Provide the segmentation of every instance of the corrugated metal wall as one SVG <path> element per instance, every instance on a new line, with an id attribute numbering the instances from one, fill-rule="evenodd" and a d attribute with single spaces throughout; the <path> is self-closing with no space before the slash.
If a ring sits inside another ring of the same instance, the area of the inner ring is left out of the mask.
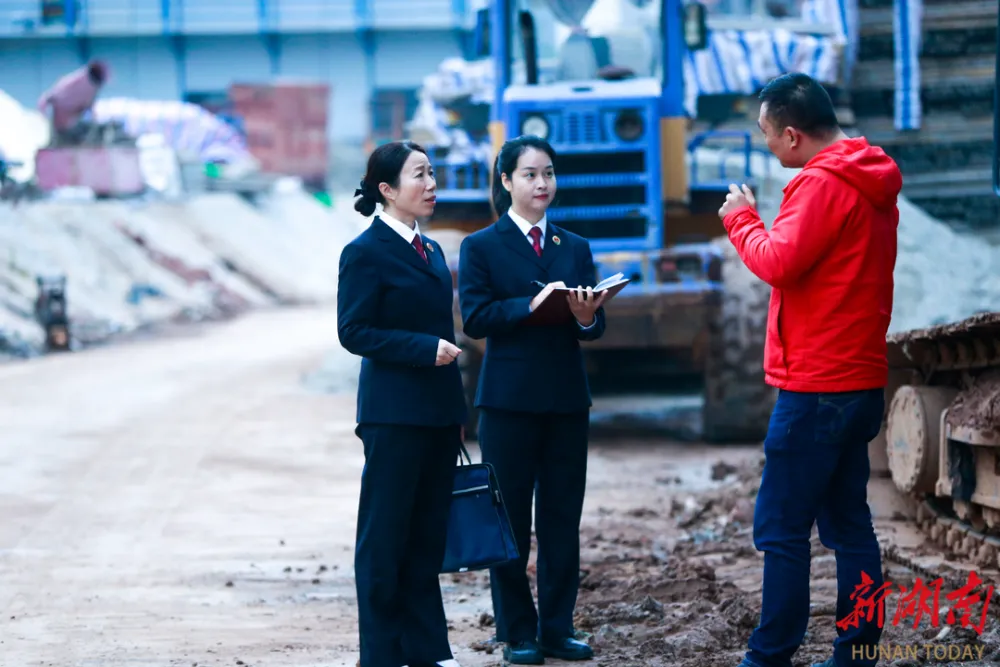
<path id="1" fill-rule="evenodd" d="M 333 143 L 362 141 L 368 134 L 368 107 L 373 87 L 414 88 L 446 58 L 461 55 L 461 40 L 457 32 L 442 30 L 406 30 L 375 33 L 373 58 L 369 62 L 358 35 L 343 33 L 309 34 L 286 34 L 278 38 L 279 76 L 326 82 L 331 86 L 330 136 Z M 143 99 L 177 99 L 181 96 L 179 73 L 183 76 L 184 92 L 224 91 L 232 81 L 259 82 L 271 79 L 271 61 L 263 38 L 255 34 L 241 35 L 198 35 L 185 38 L 183 65 L 180 69 L 168 38 L 157 36 L 91 38 L 85 43 L 91 56 L 106 59 L 112 67 L 112 78 L 104 95 L 137 97 Z M 0 39 L 0 88 L 23 104 L 33 106 L 42 92 L 63 74 L 79 66 L 85 56 L 81 42 L 71 38 Z M 134 0 L 103 0 L 123 4 Z"/>
<path id="2" fill-rule="evenodd" d="M 269 30 L 280 32 L 353 31 L 357 28 L 404 29 L 472 27 L 472 17 L 467 0 L 48 0 L 0 0 L 0 35 L 19 35 L 30 33 L 47 35 L 86 34 L 93 36 L 154 35 L 170 32 L 189 34 L 228 33 L 251 33 Z M 43 4 L 53 13 L 46 19 L 43 13 Z"/>

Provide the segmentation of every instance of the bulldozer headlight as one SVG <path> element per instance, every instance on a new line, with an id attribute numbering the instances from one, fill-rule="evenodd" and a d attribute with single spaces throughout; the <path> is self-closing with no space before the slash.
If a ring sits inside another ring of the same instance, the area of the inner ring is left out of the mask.
<path id="1" fill-rule="evenodd" d="M 536 136 L 544 140 L 548 139 L 550 128 L 548 123 L 544 117 L 540 115 L 530 115 L 523 120 L 521 127 L 521 135 L 531 135 Z"/>
<path id="2" fill-rule="evenodd" d="M 635 141 L 643 136 L 645 128 L 643 118 L 637 111 L 631 110 L 625 110 L 618 113 L 614 123 L 614 130 L 616 135 L 623 141 Z"/>

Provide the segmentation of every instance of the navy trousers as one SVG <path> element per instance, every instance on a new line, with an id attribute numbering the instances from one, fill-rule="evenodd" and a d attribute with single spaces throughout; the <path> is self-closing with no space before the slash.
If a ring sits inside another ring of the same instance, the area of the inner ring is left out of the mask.
<path id="1" fill-rule="evenodd" d="M 356 431 L 364 443 L 365 465 L 362 477 L 357 526 L 355 569 L 359 619 L 361 667 L 399 667 L 406 665 L 431 664 L 452 658 L 439 581 L 446 543 L 448 515 L 460 440 L 460 426 L 438 428 L 403 425 L 361 424 Z"/>
<path id="2" fill-rule="evenodd" d="M 491 569 L 491 588 L 498 641 L 511 643 L 539 639 L 553 643 L 574 635 L 573 616 L 578 593 L 580 558 L 579 531 L 586 484 L 589 420 L 589 411 L 538 414 L 483 408 L 480 414 L 479 437 L 483 461 L 493 464 L 521 558 L 504 566 Z M 533 500 L 535 508 L 535 528 L 538 549 L 537 560 L 538 606 L 536 610 L 526 569 L 531 546 L 532 512 Z"/>
<path id="3" fill-rule="evenodd" d="M 764 444 L 765 464 L 755 507 L 754 540 L 756 548 L 764 553 L 763 595 L 760 622 L 749 640 L 746 661 L 761 667 L 792 667 L 792 657 L 804 638 L 810 614 L 810 534 L 815 522 L 823 545 L 835 551 L 838 584 L 837 621 L 849 615 L 855 606 L 850 597 L 866 573 L 873 582 L 867 594 L 874 594 L 883 583 L 880 553 L 867 500 L 869 472 L 868 444 L 880 430 L 884 408 L 883 389 L 838 393 L 800 393 L 780 391 Z M 872 666 L 877 661 L 859 659 L 866 655 L 864 647 L 877 645 L 881 635 L 875 616 L 870 624 L 861 619 L 860 627 L 839 631 L 833 647 L 837 667 Z"/>

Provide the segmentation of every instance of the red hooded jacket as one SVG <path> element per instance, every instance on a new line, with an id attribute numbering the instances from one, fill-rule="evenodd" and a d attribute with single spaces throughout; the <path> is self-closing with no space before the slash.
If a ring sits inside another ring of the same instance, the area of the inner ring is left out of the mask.
<path id="1" fill-rule="evenodd" d="M 778 388 L 798 392 L 842 392 L 884 387 L 887 380 L 886 335 L 892 313 L 898 218 L 897 197 L 902 187 L 902 176 L 895 162 L 878 147 L 873 147 L 863 138 L 844 139 L 819 152 L 786 186 L 778 217 L 768 232 L 754 208 L 744 206 L 729 213 L 723 221 L 734 247 L 751 272 L 773 287 L 769 306 L 764 367 L 767 383 Z"/>

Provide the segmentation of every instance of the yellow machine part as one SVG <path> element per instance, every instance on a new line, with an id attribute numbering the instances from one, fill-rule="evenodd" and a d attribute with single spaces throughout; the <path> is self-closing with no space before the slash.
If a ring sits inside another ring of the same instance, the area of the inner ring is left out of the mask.
<path id="1" fill-rule="evenodd" d="M 686 118 L 660 118 L 661 154 L 661 190 L 664 200 L 668 202 L 682 202 L 687 200 L 688 180 L 686 161 Z"/>
<path id="2" fill-rule="evenodd" d="M 494 157 L 500 150 L 506 139 L 506 127 L 504 121 L 491 121 L 488 125 L 488 130 L 490 137 Z"/>

